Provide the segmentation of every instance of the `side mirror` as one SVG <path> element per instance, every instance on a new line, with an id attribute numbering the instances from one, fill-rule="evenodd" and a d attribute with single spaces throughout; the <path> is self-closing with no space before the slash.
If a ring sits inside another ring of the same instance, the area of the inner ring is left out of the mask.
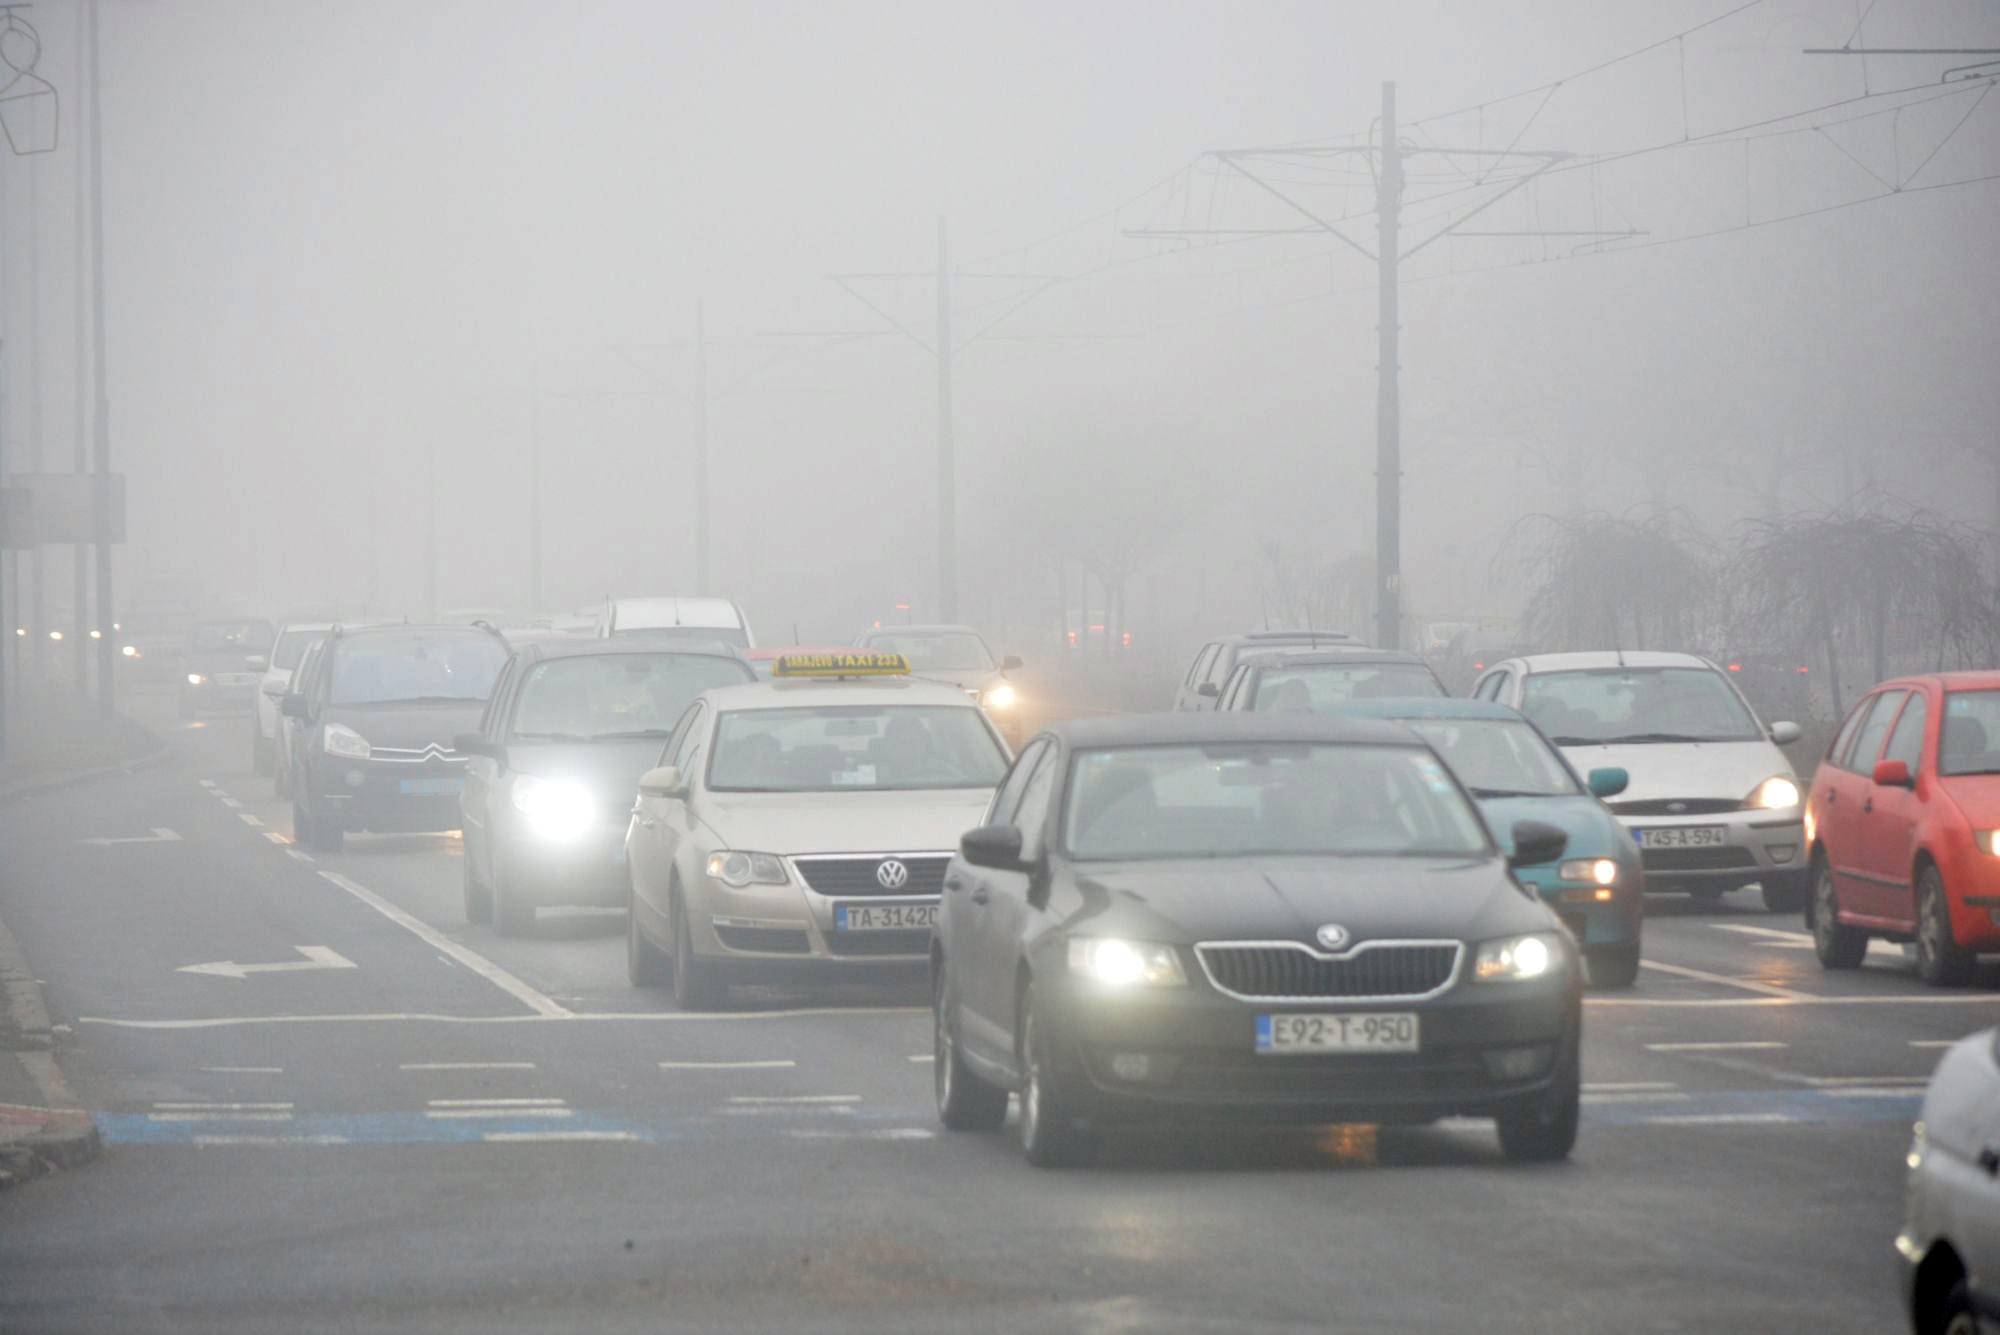
<path id="1" fill-rule="evenodd" d="M 669 765 L 653 769 L 640 776 L 639 791 L 642 796 L 672 799 L 686 797 L 688 788 L 678 767 Z"/>
<path id="2" fill-rule="evenodd" d="M 1004 672 L 1020 670 L 1025 666 L 1020 656 L 1011 654 L 1003 657 L 999 668 Z"/>
<path id="3" fill-rule="evenodd" d="M 1786 745 L 1797 741 L 1802 735 L 1802 728 L 1796 722 L 1781 721 L 1771 724 L 1769 731 L 1770 738 L 1777 745 Z"/>
<path id="4" fill-rule="evenodd" d="M 1567 849 L 1568 841 L 1567 833 L 1559 828 L 1539 821 L 1525 820 L 1514 824 L 1511 831 L 1514 847 L 1508 866 L 1516 868 L 1558 861 Z"/>
<path id="5" fill-rule="evenodd" d="M 309 704 L 305 695 L 298 692 L 292 692 L 285 695 L 280 702 L 280 712 L 287 718 L 306 720 L 310 718 Z"/>
<path id="6" fill-rule="evenodd" d="M 498 743 L 489 741 L 482 733 L 462 733 L 454 736 L 452 740 L 452 749 L 463 755 L 477 755 L 497 760 L 501 759 L 503 749 Z"/>
<path id="7" fill-rule="evenodd" d="M 1021 856 L 1023 843 L 1021 831 L 1013 825 L 989 825 L 973 829 L 962 836 L 960 846 L 961 857 L 970 865 L 998 870 L 1018 870 L 1022 868 Z"/>
<path id="8" fill-rule="evenodd" d="M 1873 768 L 1872 775 L 1873 782 L 1879 786 L 1909 788 L 1913 787 L 1913 779 L 1908 764 L 1901 760 L 1884 759 L 1877 762 Z"/>
<path id="9" fill-rule="evenodd" d="M 1591 770 L 1587 777 L 1587 787 L 1592 795 L 1601 799 L 1613 797 L 1625 791 L 1629 786 L 1629 772 L 1624 768 L 1606 767 Z"/>
<path id="10" fill-rule="evenodd" d="M 1196 696 L 1207 699 L 1214 699 L 1220 696 L 1220 688 L 1218 684 L 1213 682 L 1203 682 L 1197 687 Z"/>
<path id="11" fill-rule="evenodd" d="M 246 655 L 246 664 L 254 670 L 266 670 L 269 666 L 268 656 L 260 654 Z"/>

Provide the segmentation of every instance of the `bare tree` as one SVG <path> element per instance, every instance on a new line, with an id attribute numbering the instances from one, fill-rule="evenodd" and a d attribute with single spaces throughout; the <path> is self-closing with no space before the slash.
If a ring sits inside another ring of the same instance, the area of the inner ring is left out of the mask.
<path id="1" fill-rule="evenodd" d="M 1600 512 L 1532 516 L 1518 524 L 1506 543 L 1525 571 L 1532 591 L 1523 618 L 1533 639 L 1551 649 L 1683 647 L 1701 635 L 1709 620 L 1715 584 L 1713 568 L 1701 538 L 1677 511 L 1661 511 L 1646 515 L 1616 515 Z"/>

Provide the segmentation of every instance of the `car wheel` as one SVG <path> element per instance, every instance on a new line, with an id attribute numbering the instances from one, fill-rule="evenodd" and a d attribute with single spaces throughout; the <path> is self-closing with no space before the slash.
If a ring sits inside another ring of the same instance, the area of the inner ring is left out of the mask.
<path id="1" fill-rule="evenodd" d="M 294 842 L 314 852 L 339 853 L 344 847 L 344 832 L 331 812 L 305 794 L 295 794 L 293 798 Z"/>
<path id="2" fill-rule="evenodd" d="M 1619 989 L 1634 986 L 1640 967 L 1640 946 L 1635 943 L 1629 946 L 1603 947 L 1585 951 L 1589 980 L 1592 986 L 1599 989 Z"/>
<path id="3" fill-rule="evenodd" d="M 1768 912 L 1788 914 L 1801 912 L 1807 903 L 1811 892 L 1811 881 L 1794 873 L 1776 874 L 1760 883 L 1761 898 Z"/>
<path id="4" fill-rule="evenodd" d="M 1822 862 L 1815 868 L 1811 915 L 1815 951 L 1822 966 L 1830 970 L 1858 969 L 1865 957 L 1869 938 L 1867 933 L 1838 921 L 1838 896 L 1829 866 Z"/>
<path id="5" fill-rule="evenodd" d="M 1920 977 L 1926 984 L 1939 987 L 1964 985 L 1971 980 L 1976 957 L 1956 941 L 1950 920 L 1949 905 L 1942 876 L 1934 865 L 1926 865 L 1918 881 L 1916 951 Z"/>
<path id="6" fill-rule="evenodd" d="M 252 760 L 253 772 L 260 776 L 270 775 L 273 771 L 273 746 L 271 740 L 263 736 L 261 728 L 253 717 L 252 736 Z"/>
<path id="7" fill-rule="evenodd" d="M 291 797 L 291 783 L 289 763 L 275 765 L 273 776 L 273 788 L 275 796 L 282 800 Z"/>
<path id="8" fill-rule="evenodd" d="M 671 972 L 667 958 L 646 934 L 641 924 L 636 889 L 630 895 L 626 940 L 628 979 L 634 987 L 658 987 L 670 981 Z"/>
<path id="9" fill-rule="evenodd" d="M 702 958 L 694 952 L 687 912 L 679 894 L 675 893 L 671 900 L 670 919 L 673 936 L 673 992 L 676 1004 L 685 1010 L 705 1010 L 715 1008 L 725 1000 L 727 989 L 718 965 Z"/>
<path id="10" fill-rule="evenodd" d="M 1920 1328 L 1919 1335 L 1980 1335 L 1981 1327 L 1968 1284 L 1961 1278 L 1947 1293 L 1931 1314 L 1931 1321 Z"/>
<path id="11" fill-rule="evenodd" d="M 1572 1152 L 1577 1134 L 1580 1111 L 1580 1060 L 1573 1045 L 1562 1057 L 1553 1087 L 1522 1105 L 1497 1116 L 1496 1124 L 1501 1147 L 1507 1158 L 1516 1162 L 1546 1162 L 1566 1159 Z"/>
<path id="12" fill-rule="evenodd" d="M 952 1023 L 953 1011 L 949 988 L 941 969 L 934 990 L 934 1085 L 939 1117 L 945 1128 L 956 1131 L 992 1131 L 1000 1128 L 1006 1118 L 1009 1096 L 1005 1089 L 991 1084 L 972 1072 L 960 1057 Z"/>
<path id="13" fill-rule="evenodd" d="M 493 912 L 491 889 L 478 879 L 472 839 L 467 838 L 462 849 L 462 876 L 464 913 L 468 923 L 477 925 L 490 922 Z"/>
<path id="14" fill-rule="evenodd" d="M 1031 985 L 1022 996 L 1019 1029 L 1021 1085 L 1021 1140 L 1026 1159 L 1035 1166 L 1051 1168 L 1073 1166 L 1088 1162 L 1095 1149 L 1093 1137 L 1075 1116 L 1073 1096 L 1051 1046 L 1052 1036 L 1045 1018 L 1039 1016 Z"/>
<path id="15" fill-rule="evenodd" d="M 494 922 L 500 935 L 504 937 L 521 937 L 531 935 L 536 927 L 536 911 L 531 901 L 527 901 L 513 885 L 502 864 L 496 860 L 492 866 L 490 892 L 492 897 Z"/>

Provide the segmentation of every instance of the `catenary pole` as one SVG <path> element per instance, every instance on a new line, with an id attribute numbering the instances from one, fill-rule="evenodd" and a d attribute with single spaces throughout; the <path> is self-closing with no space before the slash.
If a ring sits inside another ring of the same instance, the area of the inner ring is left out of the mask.
<path id="1" fill-rule="evenodd" d="M 1400 453 L 1398 229 L 1402 187 L 1402 170 L 1397 139 L 1395 84 L 1387 81 L 1382 85 L 1381 148 L 1378 205 L 1378 239 L 1377 252 L 1379 291 L 1378 330 L 1377 581 L 1377 644 L 1392 650 L 1400 646 L 1401 620 L 1400 597 Z"/>
<path id="2" fill-rule="evenodd" d="M 107 719 L 114 714 L 116 637 L 109 629 L 115 622 L 112 581 L 112 479 L 110 469 L 109 409 L 106 382 L 106 338 L 104 305 L 102 156 L 99 27 L 99 0 L 89 0 L 89 135 L 91 150 L 91 253 L 94 357 L 95 413 L 93 437 L 96 546 L 96 593 L 94 621 L 104 632 L 97 641 L 99 714 Z"/>
<path id="3" fill-rule="evenodd" d="M 946 218 L 939 216 L 937 231 L 937 314 L 936 359 L 938 375 L 937 501 L 938 513 L 938 616 L 943 622 L 957 621 L 957 579 L 955 489 L 952 396 L 951 292 Z"/>

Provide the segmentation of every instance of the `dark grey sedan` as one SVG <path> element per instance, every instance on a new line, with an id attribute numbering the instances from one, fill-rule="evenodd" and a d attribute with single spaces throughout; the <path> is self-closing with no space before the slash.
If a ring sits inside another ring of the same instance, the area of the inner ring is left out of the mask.
<path id="1" fill-rule="evenodd" d="M 1525 1161 L 1566 1157 L 1578 1120 L 1581 974 L 1574 943 L 1536 894 L 1521 885 L 1471 800 L 1432 749 L 1401 725 L 1297 716 L 1202 713 L 1077 722 L 1052 727 L 1028 744 L 948 870 L 932 960 L 938 1109 L 949 1129 L 997 1129 L 1017 1091 L 1024 1148 L 1032 1163 L 1054 1165 L 1086 1159 L 1106 1128 L 1137 1121 L 1418 1123 L 1454 1115 L 1494 1117 L 1507 1156 Z M 1512 828 L 1515 863 L 1558 859 L 1566 836 L 1536 821 Z"/>

